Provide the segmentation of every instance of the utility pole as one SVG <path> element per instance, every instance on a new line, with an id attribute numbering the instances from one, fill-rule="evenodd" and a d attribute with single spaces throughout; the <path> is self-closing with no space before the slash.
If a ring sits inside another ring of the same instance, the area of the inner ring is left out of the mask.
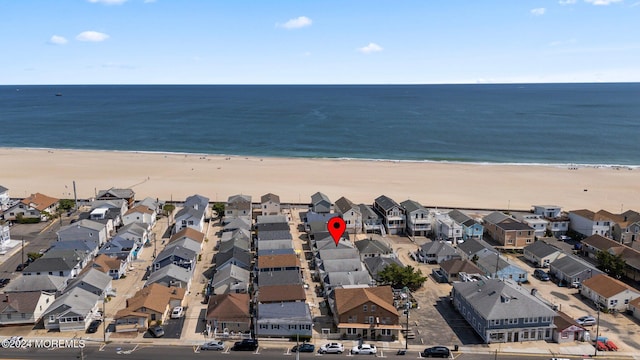
<path id="1" fill-rule="evenodd" d="M 106 293 L 105 296 L 103 298 L 103 308 L 102 312 L 103 330 L 103 341 L 106 345 Z"/>
<path id="2" fill-rule="evenodd" d="M 25 262 L 24 255 L 24 239 L 22 236 L 21 243 L 21 258 L 22 262 L 21 263 L 21 267 L 23 267 Z"/>
<path id="3" fill-rule="evenodd" d="M 409 311 L 411 304 L 410 300 L 405 303 L 406 324 L 405 339 L 405 350 L 409 349 L 408 348 L 408 344 L 409 328 Z"/>
<path id="4" fill-rule="evenodd" d="M 596 301 L 597 313 L 596 333 L 596 337 L 594 345 L 594 357 L 597 357 L 598 345 L 599 329 L 600 309 L 600 304 L 597 302 Z"/>

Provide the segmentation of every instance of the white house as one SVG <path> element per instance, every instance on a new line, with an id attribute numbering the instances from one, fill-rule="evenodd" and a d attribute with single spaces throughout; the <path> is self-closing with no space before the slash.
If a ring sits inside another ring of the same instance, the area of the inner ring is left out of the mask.
<path id="1" fill-rule="evenodd" d="M 0 246 L 2 246 L 7 243 L 10 239 L 10 228 L 8 225 L 4 225 L 0 224 Z"/>
<path id="2" fill-rule="evenodd" d="M 359 206 L 355 204 L 345 197 L 341 197 L 336 201 L 334 206 L 335 212 L 341 215 L 346 224 L 346 230 L 351 233 L 357 233 L 361 232 L 362 228 L 362 215 Z"/>
<path id="3" fill-rule="evenodd" d="M 562 212 L 561 207 L 554 205 L 534 205 L 533 208 L 534 209 L 533 213 L 537 215 L 540 215 L 546 218 L 556 218 L 561 216 Z"/>
<path id="4" fill-rule="evenodd" d="M 155 223 L 156 219 L 156 214 L 153 209 L 151 209 L 143 205 L 137 205 L 126 212 L 123 216 L 123 224 L 126 225 L 133 223 L 143 223 L 148 225 L 152 228 Z"/>
<path id="5" fill-rule="evenodd" d="M 527 213 L 513 213 L 514 217 L 518 220 L 528 225 L 534 229 L 534 236 L 539 237 L 544 237 L 549 223 L 546 219 L 544 219 L 542 215 L 533 214 Z"/>
<path id="6" fill-rule="evenodd" d="M 44 313 L 55 299 L 55 294 L 43 291 L 30 291 L 28 292 L 16 292 L 0 294 L 0 325 L 18 325 L 33 324 L 37 323 Z"/>
<path id="7" fill-rule="evenodd" d="M 613 224 L 610 217 L 606 211 L 601 210 L 596 213 L 586 209 L 582 209 L 569 212 L 570 226 L 571 229 L 587 237 L 589 236 L 598 234 L 606 237 L 610 237 Z"/>
<path id="8" fill-rule="evenodd" d="M 267 193 L 261 197 L 261 212 L 262 216 L 279 215 L 281 211 L 280 204 L 280 200 L 279 196 L 271 193 Z"/>
<path id="9" fill-rule="evenodd" d="M 524 258 L 536 266 L 540 266 L 545 268 L 549 266 L 552 262 L 566 255 L 559 249 L 541 240 L 535 242 L 523 248 Z"/>
<path id="10" fill-rule="evenodd" d="M 435 212 L 435 216 L 433 218 L 434 223 L 433 228 L 434 234 L 436 239 L 441 240 L 451 241 L 456 245 L 462 238 L 463 233 L 462 230 L 462 226 L 453 219 L 446 213 Z"/>
<path id="11" fill-rule="evenodd" d="M 238 194 L 240 195 L 233 195 L 229 197 L 227 202 L 225 206 L 225 217 L 229 218 L 239 216 L 251 216 L 252 208 L 252 196 L 247 195 Z"/>
<path id="12" fill-rule="evenodd" d="M 183 207 L 175 214 L 175 222 L 174 233 L 177 233 L 187 227 L 189 227 L 201 232 L 204 230 L 204 220 L 208 213 L 209 198 L 199 195 L 192 195 L 186 199 Z"/>
<path id="13" fill-rule="evenodd" d="M 609 310 L 626 311 L 629 307 L 629 303 L 635 299 L 640 298 L 640 291 L 637 290 L 616 279 L 610 277 L 604 274 L 599 274 L 582 281 L 582 286 L 580 289 L 580 294 L 585 297 L 600 305 L 605 309 Z"/>
<path id="14" fill-rule="evenodd" d="M 0 186 L 0 211 L 7 209 L 9 205 L 10 199 L 9 194 L 9 190 L 5 187 L 1 185 Z"/>
<path id="15" fill-rule="evenodd" d="M 7 209 L 3 214 L 3 218 L 6 220 L 15 220 L 19 217 L 28 218 L 38 218 L 45 222 L 52 214 L 55 214 L 58 207 L 59 199 L 47 196 L 41 193 L 37 193 L 29 196 L 30 197 L 25 198 Z"/>
<path id="16" fill-rule="evenodd" d="M 99 296 L 95 294 L 78 287 L 74 287 L 56 299 L 50 306 L 44 314 L 44 326 L 46 330 L 73 331 L 84 331 L 97 313 Z"/>
<path id="17" fill-rule="evenodd" d="M 561 207 L 554 205 L 533 205 L 533 214 L 541 216 L 548 221 L 547 228 L 553 235 L 553 236 L 558 237 L 566 234 L 569 229 L 570 219 L 566 214 L 563 214 Z"/>

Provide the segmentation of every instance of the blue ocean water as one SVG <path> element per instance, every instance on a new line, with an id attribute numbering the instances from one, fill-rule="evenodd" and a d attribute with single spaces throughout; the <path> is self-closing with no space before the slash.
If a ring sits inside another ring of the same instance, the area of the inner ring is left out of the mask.
<path id="1" fill-rule="evenodd" d="M 0 86 L 0 147 L 13 147 L 146 151 L 293 157 L 346 158 L 504 163 L 640 165 L 640 83 L 609 84 L 399 85 L 255 85 L 168 85 Z"/>

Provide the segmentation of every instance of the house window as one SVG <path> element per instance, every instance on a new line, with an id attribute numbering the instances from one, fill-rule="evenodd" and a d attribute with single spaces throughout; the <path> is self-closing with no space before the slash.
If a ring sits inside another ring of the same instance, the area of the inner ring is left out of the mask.
<path id="1" fill-rule="evenodd" d="M 390 336 L 391 334 L 391 329 L 381 329 L 380 332 L 381 335 L 384 336 Z"/>
<path id="2" fill-rule="evenodd" d="M 7 315 L 7 319 L 10 320 L 11 318 L 11 314 L 9 313 L 7 314 L 5 315 Z"/>
<path id="3" fill-rule="evenodd" d="M 367 305 L 363 305 L 363 312 L 367 312 L 368 310 L 368 306 Z"/>
<path id="4" fill-rule="evenodd" d="M 293 330 L 297 329 L 297 325 L 288 325 L 288 329 L 290 330 L 294 329 Z"/>
<path id="5" fill-rule="evenodd" d="M 375 312 L 376 310 L 376 305 L 371 305 L 371 312 Z"/>
<path id="6" fill-rule="evenodd" d="M 613 299 L 615 300 L 610 300 L 610 306 L 614 306 L 617 305 L 618 301 L 617 299 Z"/>
<path id="7" fill-rule="evenodd" d="M 347 335 L 356 335 L 357 333 L 357 329 L 353 328 L 347 328 Z"/>
<path id="8" fill-rule="evenodd" d="M 55 322 L 56 318 L 55 320 L 55 315 L 50 315 L 49 317 L 49 321 L 50 323 Z"/>
<path id="9" fill-rule="evenodd" d="M 531 238 L 527 238 L 526 241 L 526 243 L 529 243 L 527 244 L 532 243 L 532 239 Z"/>
<path id="10" fill-rule="evenodd" d="M 261 329 L 268 329 L 268 325 L 264 324 L 260 324 L 259 327 Z"/>
<path id="11" fill-rule="evenodd" d="M 491 326 L 496 326 L 500 325 L 500 319 L 495 319 L 497 320 L 491 320 L 490 323 Z"/>
<path id="12" fill-rule="evenodd" d="M 357 317 L 355 314 L 354 316 L 350 316 L 348 317 L 348 321 L 349 323 L 353 323 L 357 322 Z"/>
<path id="13" fill-rule="evenodd" d="M 278 329 L 280 328 L 279 324 L 272 324 L 271 327 L 271 329 Z"/>
<path id="14" fill-rule="evenodd" d="M 21 317 L 22 319 L 26 319 L 26 314 L 25 313 L 21 313 Z"/>
<path id="15" fill-rule="evenodd" d="M 376 323 L 375 322 L 374 316 L 369 316 L 367 320 L 367 323 L 372 324 Z"/>

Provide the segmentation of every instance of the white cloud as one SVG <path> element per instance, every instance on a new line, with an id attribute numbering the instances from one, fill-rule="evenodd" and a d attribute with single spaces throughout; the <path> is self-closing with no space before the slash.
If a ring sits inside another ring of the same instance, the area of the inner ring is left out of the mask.
<path id="1" fill-rule="evenodd" d="M 294 18 L 289 20 L 283 24 L 277 23 L 275 27 L 279 27 L 287 29 L 296 29 L 304 27 L 311 26 L 313 21 L 309 18 L 305 16 L 299 16 L 301 17 Z"/>
<path id="2" fill-rule="evenodd" d="M 363 47 L 356 49 L 360 52 L 366 54 L 377 52 L 381 52 L 383 49 L 381 46 L 375 43 L 369 43 L 369 44 Z"/>
<path id="3" fill-rule="evenodd" d="M 93 3 L 99 3 L 107 5 L 118 5 L 122 4 L 128 0 L 87 0 L 88 2 Z"/>
<path id="4" fill-rule="evenodd" d="M 50 44 L 61 45 L 63 45 L 67 43 L 68 41 L 65 37 L 57 35 L 52 35 L 49 41 Z"/>
<path id="5" fill-rule="evenodd" d="M 535 8 L 530 10 L 530 13 L 535 16 L 541 16 L 545 14 L 546 10 L 545 8 Z"/>
<path id="6" fill-rule="evenodd" d="M 577 0 L 559 0 L 559 4 L 564 6 L 565 5 L 572 5 L 577 3 Z"/>
<path id="7" fill-rule="evenodd" d="M 585 0 L 585 2 L 590 3 L 594 5 L 609 5 L 613 3 L 621 2 L 624 0 Z"/>
<path id="8" fill-rule="evenodd" d="M 109 38 L 109 35 L 108 35 L 104 33 L 93 31 L 85 31 L 83 32 L 82 32 L 76 36 L 76 40 L 86 42 L 101 42 Z"/>

